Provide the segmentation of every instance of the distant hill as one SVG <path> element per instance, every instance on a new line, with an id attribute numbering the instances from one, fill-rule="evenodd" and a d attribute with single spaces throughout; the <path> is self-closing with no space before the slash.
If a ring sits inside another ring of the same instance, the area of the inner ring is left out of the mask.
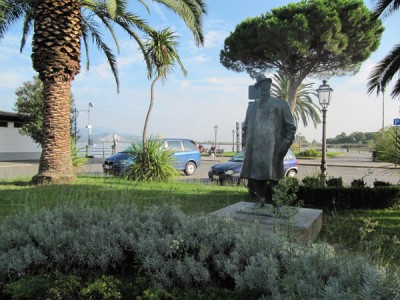
<path id="1" fill-rule="evenodd" d="M 141 138 L 142 137 L 137 135 L 126 133 L 118 133 L 114 131 L 110 130 L 106 130 L 108 131 L 103 131 L 99 134 L 97 130 L 95 134 L 91 134 L 91 138 L 95 143 L 104 142 L 108 142 L 112 143 L 114 134 L 116 134 L 117 141 L 120 142 L 130 142 Z M 80 141 L 82 142 L 87 141 L 88 137 L 88 133 L 86 128 L 84 128 L 79 130 Z"/>

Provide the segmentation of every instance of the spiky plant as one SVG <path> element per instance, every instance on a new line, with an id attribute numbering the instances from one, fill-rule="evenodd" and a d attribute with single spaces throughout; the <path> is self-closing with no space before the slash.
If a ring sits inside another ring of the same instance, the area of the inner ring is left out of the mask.
<path id="1" fill-rule="evenodd" d="M 171 150 L 162 147 L 162 142 L 152 137 L 150 137 L 145 144 L 141 141 L 136 142 L 132 142 L 129 151 L 134 163 L 124 172 L 124 177 L 129 180 L 140 181 L 167 181 L 172 179 L 178 175 L 178 171 L 173 167 L 174 160 L 173 153 Z"/>

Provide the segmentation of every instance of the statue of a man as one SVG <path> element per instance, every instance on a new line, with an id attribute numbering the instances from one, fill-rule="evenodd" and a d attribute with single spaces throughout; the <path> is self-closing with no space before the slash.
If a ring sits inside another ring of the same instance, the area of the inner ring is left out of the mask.
<path id="1" fill-rule="evenodd" d="M 270 92 L 272 80 L 263 75 L 259 75 L 255 78 L 257 82 L 255 86 L 258 90 L 260 94 L 259 99 L 257 100 L 248 107 L 245 120 L 243 127 L 243 145 L 246 153 L 240 177 L 248 180 L 249 190 L 258 196 L 262 206 L 266 203 L 266 192 L 268 183 L 274 184 L 284 177 L 284 169 L 283 160 L 295 137 L 296 127 L 293 116 L 287 101 L 270 96 Z"/>

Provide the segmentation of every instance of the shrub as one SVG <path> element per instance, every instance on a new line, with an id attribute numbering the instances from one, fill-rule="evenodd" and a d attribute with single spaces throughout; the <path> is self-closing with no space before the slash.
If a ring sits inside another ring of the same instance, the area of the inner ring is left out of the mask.
<path id="1" fill-rule="evenodd" d="M 106 276 L 104 275 L 96 279 L 86 287 L 82 289 L 80 294 L 86 299 L 111 299 L 113 300 L 122 299 L 122 295 L 119 290 L 119 286 L 122 283 L 118 279 L 112 276 Z"/>
<path id="2" fill-rule="evenodd" d="M 342 177 L 334 178 L 336 177 L 332 177 L 328 179 L 327 178 L 326 185 L 329 187 L 333 187 L 342 188 L 344 187 L 343 182 L 343 181 Z"/>
<path id="3" fill-rule="evenodd" d="M 303 199 L 304 205 L 308 207 L 327 209 L 331 210 L 332 209 L 381 209 L 394 207 L 400 203 L 400 187 L 384 187 L 368 188 L 370 187 L 356 188 L 351 187 L 343 188 L 330 187 L 322 188 L 315 188 L 304 186 L 300 186 L 298 196 L 299 198 Z"/>
<path id="4" fill-rule="evenodd" d="M 88 160 L 88 158 L 84 156 L 80 155 L 80 152 L 83 147 L 77 147 L 76 142 L 78 140 L 72 137 L 71 138 L 71 152 L 72 164 L 75 171 L 77 171 L 83 166 L 87 164 Z"/>
<path id="5" fill-rule="evenodd" d="M 174 159 L 172 150 L 162 148 L 162 142 L 152 138 L 149 138 L 145 146 L 142 142 L 135 142 L 130 145 L 130 154 L 133 160 L 133 164 L 128 168 L 124 175 L 126 179 L 138 181 L 167 181 L 178 175 L 178 171 L 173 166 Z"/>
<path id="6" fill-rule="evenodd" d="M 246 226 L 227 220 L 215 219 L 208 217 L 190 217 L 171 207 L 154 207 L 141 211 L 131 206 L 121 205 L 106 210 L 98 208 L 76 207 L 61 207 L 50 210 L 43 210 L 34 214 L 30 213 L 5 220 L 0 226 L 0 280 L 11 286 L 33 278 L 44 270 L 52 274 L 85 274 L 88 279 L 92 273 L 97 275 L 82 291 L 81 296 L 96 299 L 107 297 L 117 299 L 122 295 L 119 276 L 140 275 L 149 280 L 152 287 L 136 295 L 146 299 L 168 298 L 172 291 L 200 290 L 199 295 L 216 287 L 220 289 L 236 290 L 244 296 L 249 290 L 254 298 L 277 299 L 358 299 L 361 294 L 366 299 L 399 299 L 400 275 L 392 270 L 373 265 L 361 257 L 336 254 L 334 248 L 326 244 L 315 244 L 308 247 L 290 243 L 279 235 L 266 235 L 264 227 L 259 224 L 250 224 Z M 70 278 L 71 286 L 78 285 L 74 279 Z M 45 292 L 48 287 L 41 287 Z"/>
<path id="7" fill-rule="evenodd" d="M 308 188 L 320 188 L 324 186 L 323 182 L 321 182 L 321 179 L 319 175 L 315 176 L 307 176 L 302 179 L 302 185 Z"/>
<path id="8" fill-rule="evenodd" d="M 390 162 L 397 164 L 400 162 L 400 140 L 397 133 L 397 128 L 388 128 L 388 130 L 384 132 L 380 132 L 380 133 L 375 139 L 377 153 L 378 159 L 383 161 Z"/>
<path id="9" fill-rule="evenodd" d="M 23 277 L 16 281 L 8 283 L 4 286 L 2 291 L 3 295 L 7 295 L 12 299 L 42 299 L 43 294 L 47 289 L 51 287 L 52 281 L 46 276 L 41 275 L 31 276 L 28 275 Z M 0 293 L 0 298 L 2 298 L 1 295 Z"/>
<path id="10" fill-rule="evenodd" d="M 388 182 L 381 181 L 375 180 L 373 183 L 374 187 L 387 187 L 392 186 L 392 184 Z"/>
<path id="11" fill-rule="evenodd" d="M 288 219 L 296 214 L 297 210 L 292 207 L 293 205 L 300 206 L 301 202 L 297 200 L 297 195 L 299 188 L 299 183 L 297 178 L 293 177 L 286 177 L 278 181 L 280 182 L 273 188 L 272 202 L 275 208 L 274 210 L 274 214 L 276 217 Z"/>
<path id="12" fill-rule="evenodd" d="M 351 183 L 350 187 L 351 186 L 353 188 L 362 188 L 366 186 L 366 181 L 365 183 L 364 179 L 354 179 Z"/>
<path id="13" fill-rule="evenodd" d="M 297 154 L 298 157 L 319 157 L 321 156 L 321 152 L 315 149 L 309 149 L 302 151 Z"/>
<path id="14" fill-rule="evenodd" d="M 80 277 L 72 275 L 68 275 L 66 276 L 62 276 L 56 279 L 53 284 L 51 288 L 47 291 L 47 295 L 46 299 L 57 300 L 61 300 L 78 299 L 80 290 L 82 289 L 83 279 Z"/>

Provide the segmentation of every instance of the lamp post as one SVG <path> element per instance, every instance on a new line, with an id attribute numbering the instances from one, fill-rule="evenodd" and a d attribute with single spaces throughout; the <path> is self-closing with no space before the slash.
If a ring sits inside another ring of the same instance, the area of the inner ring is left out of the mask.
<path id="1" fill-rule="evenodd" d="M 73 111 L 74 113 L 74 121 L 73 119 L 74 127 L 74 142 L 76 146 L 77 140 L 77 117 L 79 116 L 79 112 L 75 106 Z"/>
<path id="2" fill-rule="evenodd" d="M 239 151 L 240 137 L 239 122 L 236 122 L 236 152 L 238 153 Z"/>
<path id="3" fill-rule="evenodd" d="M 235 130 L 232 130 L 232 152 L 234 152 L 235 137 Z"/>
<path id="4" fill-rule="evenodd" d="M 89 101 L 88 108 L 88 123 L 87 127 L 88 131 L 88 136 L 87 153 L 87 157 L 89 157 L 90 153 L 90 147 L 92 144 L 91 137 L 91 133 L 92 125 L 90 123 L 90 108 L 93 108 L 93 104 L 90 102 Z"/>
<path id="5" fill-rule="evenodd" d="M 214 141 L 215 149 L 217 149 L 217 137 L 218 127 L 216 124 L 214 127 L 215 134 L 215 138 Z"/>
<path id="6" fill-rule="evenodd" d="M 331 89 L 326 80 L 323 80 L 323 84 L 319 86 L 318 90 L 317 88 L 319 102 L 322 108 L 322 114 L 323 112 L 322 119 L 322 156 L 320 170 L 321 168 L 321 180 L 324 185 L 325 185 L 327 173 L 326 160 L 326 115 L 327 107 L 329 106 L 331 97 L 331 92 L 332 94 L 333 89 Z"/>

